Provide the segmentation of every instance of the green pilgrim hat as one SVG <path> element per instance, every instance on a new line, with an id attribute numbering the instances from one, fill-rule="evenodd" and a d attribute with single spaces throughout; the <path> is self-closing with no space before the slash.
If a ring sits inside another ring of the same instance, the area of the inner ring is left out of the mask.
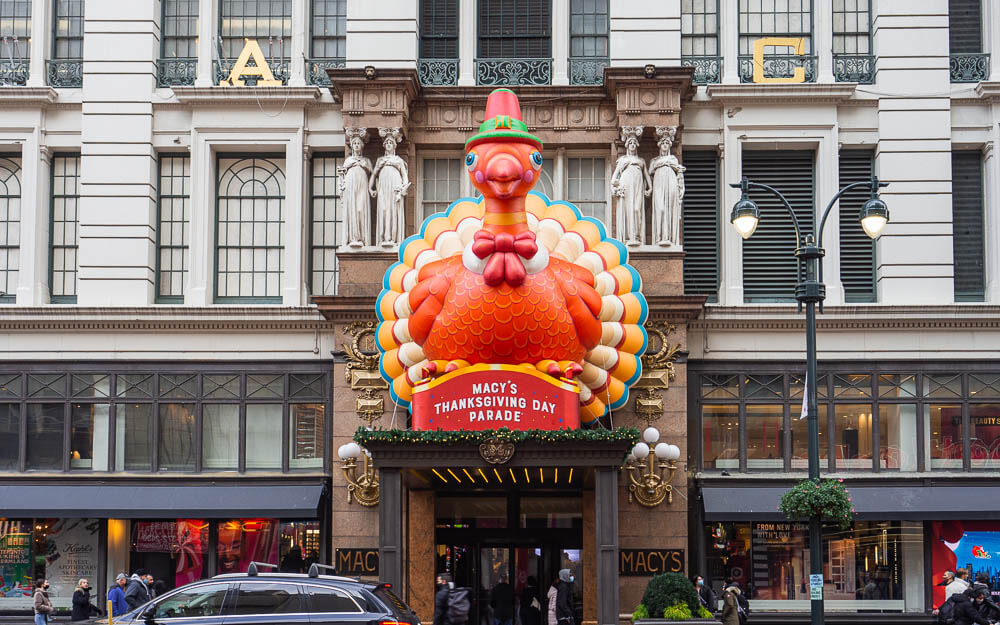
<path id="1" fill-rule="evenodd" d="M 540 139 L 529 132 L 527 126 L 523 121 L 517 96 L 513 91 L 503 88 L 497 88 L 489 94 L 486 106 L 485 121 L 480 125 L 479 133 L 470 138 L 465 145 L 467 150 L 480 143 L 499 140 L 518 141 L 533 144 L 541 150 L 543 145 Z"/>

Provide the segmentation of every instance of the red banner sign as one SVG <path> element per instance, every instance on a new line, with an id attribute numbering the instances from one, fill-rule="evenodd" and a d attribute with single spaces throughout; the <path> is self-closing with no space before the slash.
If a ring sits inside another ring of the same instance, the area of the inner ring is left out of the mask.
<path id="1" fill-rule="evenodd" d="M 413 430 L 484 430 L 504 427 L 514 430 L 544 429 L 548 430 L 575 429 L 580 425 L 578 387 L 571 381 L 556 378 L 522 366 L 495 364 L 478 364 L 446 374 L 415 387 L 412 398 Z"/>

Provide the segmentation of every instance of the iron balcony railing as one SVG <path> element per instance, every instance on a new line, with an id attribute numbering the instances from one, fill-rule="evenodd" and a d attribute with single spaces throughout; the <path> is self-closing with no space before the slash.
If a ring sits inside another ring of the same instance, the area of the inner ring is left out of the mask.
<path id="1" fill-rule="evenodd" d="M 280 80 L 283 85 L 287 85 L 288 79 L 290 75 L 290 60 L 268 60 L 268 65 L 272 72 L 274 78 Z M 223 61 L 213 60 L 213 66 L 215 78 L 215 84 L 219 84 L 228 78 L 231 72 L 234 61 Z M 257 77 L 253 76 L 243 76 L 245 86 L 256 86 Z"/>
<path id="2" fill-rule="evenodd" d="M 950 74 L 951 82 L 958 83 L 980 82 L 988 79 L 990 72 L 990 54 L 986 53 L 966 53 L 954 54 L 950 54 Z"/>
<path id="3" fill-rule="evenodd" d="M 606 57 L 569 57 L 569 82 L 573 85 L 602 85 L 604 70 L 609 64 L 609 59 Z"/>
<path id="4" fill-rule="evenodd" d="M 551 85 L 552 58 L 491 58 L 475 59 L 476 81 L 478 85 L 497 86 L 522 85 Z"/>
<path id="5" fill-rule="evenodd" d="M 326 69 L 345 68 L 345 59 L 341 58 L 327 58 L 325 59 L 306 59 L 306 80 L 308 84 L 318 86 L 329 87 L 331 84 Z"/>
<path id="6" fill-rule="evenodd" d="M 27 82 L 29 71 L 29 65 L 28 61 L 22 61 L 6 59 L 0 61 L 0 86 L 25 86 Z"/>
<path id="7" fill-rule="evenodd" d="M 75 88 L 82 87 L 82 59 L 60 59 L 47 61 L 46 68 L 47 84 L 52 87 L 69 88 Z"/>
<path id="8" fill-rule="evenodd" d="M 423 85 L 430 86 L 438 86 L 457 85 L 459 60 L 457 59 L 446 59 L 434 58 L 432 59 L 419 59 L 417 67 L 419 80 Z"/>
<path id="9" fill-rule="evenodd" d="M 763 72 L 765 78 L 793 78 L 795 69 L 801 67 L 805 70 L 804 82 L 815 82 L 816 78 L 817 57 L 800 55 L 768 55 L 763 60 Z M 752 56 L 741 56 L 739 57 L 740 79 L 742 83 L 753 83 L 754 61 Z"/>
<path id="10" fill-rule="evenodd" d="M 720 56 L 686 56 L 681 58 L 681 65 L 695 68 L 692 81 L 696 84 L 708 84 L 719 83 L 721 79 L 723 61 Z"/>
<path id="11" fill-rule="evenodd" d="M 836 82 L 852 82 L 866 84 L 874 84 L 875 64 L 875 57 L 870 55 L 833 54 L 833 71 Z"/>
<path id="12" fill-rule="evenodd" d="M 162 58 L 157 61 L 157 83 L 159 87 L 186 86 L 190 86 L 194 85 L 197 74 L 197 58 Z"/>

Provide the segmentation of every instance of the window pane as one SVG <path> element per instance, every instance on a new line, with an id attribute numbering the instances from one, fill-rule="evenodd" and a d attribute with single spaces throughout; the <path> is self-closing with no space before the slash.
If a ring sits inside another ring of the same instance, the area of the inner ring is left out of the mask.
<path id="1" fill-rule="evenodd" d="M 73 404 L 72 411 L 72 426 L 70 448 L 71 469 L 78 469 L 100 471 L 108 471 L 108 455 L 110 415 L 110 404 Z"/>
<path id="2" fill-rule="evenodd" d="M 985 469 L 996 470 L 1000 465 L 1000 404 L 979 404 L 970 406 L 970 457 L 972 469 Z"/>
<path id="3" fill-rule="evenodd" d="M 916 404 L 880 404 L 879 411 L 880 452 L 879 456 L 881 468 L 889 470 L 917 471 L 917 431 Z"/>
<path id="4" fill-rule="evenodd" d="M 218 522 L 218 536 L 217 553 L 219 574 L 246 572 L 250 561 L 277 563 L 280 525 L 277 519 L 258 519 L 238 519 Z"/>
<path id="5" fill-rule="evenodd" d="M 703 470 L 739 470 L 739 429 L 738 406 L 734 405 L 706 405 L 702 407 L 703 430 Z"/>
<path id="6" fill-rule="evenodd" d="M 125 404 L 119 403 L 116 407 L 116 444 L 115 465 L 117 470 L 134 471 L 151 471 L 152 404 Z"/>
<path id="7" fill-rule="evenodd" d="M 290 468 L 321 468 L 323 464 L 323 453 L 325 418 L 325 404 L 291 404 L 289 415 L 290 422 L 289 427 L 290 437 L 289 462 Z"/>
<path id="8" fill-rule="evenodd" d="M 486 497 L 478 497 L 473 499 L 456 497 L 436 497 L 435 502 L 435 522 L 437 528 L 507 528 L 507 502 L 506 498 Z M 506 477 L 503 473 L 498 471 L 501 476 Z M 507 479 L 501 480 L 506 483 Z"/>
<path id="9" fill-rule="evenodd" d="M 141 398 L 151 398 L 153 395 L 153 374 L 121 374 L 117 376 L 117 383 L 116 392 L 118 397 Z"/>
<path id="10" fill-rule="evenodd" d="M 72 392 L 74 397 L 85 397 L 102 398 L 110 396 L 110 375 L 94 374 L 74 374 L 72 377 Z"/>
<path id="11" fill-rule="evenodd" d="M 189 231 L 188 223 L 191 187 L 190 182 L 190 156 L 166 155 L 160 157 L 160 171 L 158 193 L 158 217 L 157 240 L 158 267 L 156 295 L 159 301 L 182 301 L 187 274 Z M 186 52 L 180 56 L 196 57 Z M 191 38 L 191 53 L 195 39 Z"/>
<path id="12" fill-rule="evenodd" d="M 345 594 L 335 589 L 322 589 L 314 587 L 309 587 L 308 591 L 310 599 L 312 612 L 325 613 L 353 613 L 362 611 L 356 603 L 349 597 Z"/>
<path id="13" fill-rule="evenodd" d="M 159 409 L 158 454 L 160 471 L 193 471 L 195 467 L 195 451 L 194 404 L 160 404 Z"/>
<path id="14" fill-rule="evenodd" d="M 227 404 L 203 404 L 203 427 L 202 438 L 203 470 L 238 470 L 239 434 L 239 406 Z"/>
<path id="15" fill-rule="evenodd" d="M 45 470 L 62 471 L 63 465 L 64 403 L 56 404 L 27 404 L 27 470 Z"/>
<path id="16" fill-rule="evenodd" d="M 348 163 L 352 172 L 345 174 L 340 169 L 344 162 L 342 157 L 317 157 L 312 158 L 311 235 L 311 295 L 336 295 L 338 271 L 336 252 L 338 246 L 345 243 L 346 229 L 344 225 L 343 205 L 341 201 L 340 176 L 344 175 L 350 184 L 349 195 L 353 189 L 356 204 L 370 207 L 370 196 L 361 176 L 363 168 L 359 160 L 352 157 Z"/>
<path id="17" fill-rule="evenodd" d="M 78 219 L 77 208 L 79 200 L 79 174 L 80 156 L 58 156 L 53 158 L 52 175 L 52 202 L 50 239 L 51 243 L 50 284 L 51 295 L 58 302 L 75 302 L 77 279 Z M 79 58 L 79 54 L 58 54 L 61 49 L 57 41 L 57 50 L 56 54 L 58 58 Z"/>
<path id="18" fill-rule="evenodd" d="M 220 613 L 228 587 L 227 583 L 219 583 L 202 586 L 184 590 L 172 595 L 157 603 L 154 618 L 158 620 L 165 620 L 217 616 Z"/>
<path id="19" fill-rule="evenodd" d="M 246 408 L 246 469 L 281 469 L 282 413 L 282 406 L 278 404 L 248 404 Z"/>
<path id="20" fill-rule="evenodd" d="M 808 419 L 800 418 L 801 412 L 801 406 L 798 402 L 791 405 L 791 450 L 792 455 L 791 462 L 791 469 L 808 469 Z M 824 471 L 828 469 L 828 433 L 829 429 L 827 420 L 828 410 L 826 404 L 819 404 L 817 412 L 820 469 Z"/>
<path id="21" fill-rule="evenodd" d="M 231 614 L 236 615 L 281 614 L 292 614 L 306 611 L 301 603 L 301 598 L 297 586 L 292 584 L 244 582 L 240 584 L 238 595 Z"/>
<path id="22" fill-rule="evenodd" d="M 209 522 L 201 519 L 177 519 L 175 520 L 133 521 L 132 526 L 129 563 L 132 570 L 143 568 L 151 572 L 166 584 L 166 590 L 182 586 L 192 581 L 209 577 L 208 566 Z"/>
<path id="23" fill-rule="evenodd" d="M 0 470 L 7 471 L 17 471 L 19 467 L 20 423 L 20 412 L 18 404 L 0 404 Z"/>
<path id="24" fill-rule="evenodd" d="M 835 409 L 835 437 L 834 442 L 836 453 L 836 465 L 838 470 L 872 470 L 872 410 L 869 404 L 854 405 L 836 404 Z"/>
<path id="25" fill-rule="evenodd" d="M 746 406 L 747 442 L 747 470 L 771 470 L 778 471 L 783 470 L 783 405 L 757 405 L 751 404 Z"/>
<path id="26" fill-rule="evenodd" d="M 962 409 L 960 405 L 925 405 L 924 420 L 924 428 L 926 435 L 925 456 L 930 459 L 929 466 L 930 470 L 961 470 L 963 465 Z"/>
<path id="27" fill-rule="evenodd" d="M 608 221 L 605 185 L 606 175 L 606 163 L 604 158 L 569 158 L 567 164 L 567 199 L 576 205 L 585 216 L 593 217 L 604 222 Z"/>

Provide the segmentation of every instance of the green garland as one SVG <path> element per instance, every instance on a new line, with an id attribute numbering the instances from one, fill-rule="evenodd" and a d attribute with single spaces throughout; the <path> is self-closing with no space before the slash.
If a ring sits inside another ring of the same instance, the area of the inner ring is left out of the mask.
<path id="1" fill-rule="evenodd" d="M 532 442 L 555 443 L 608 442 L 634 444 L 640 440 L 640 433 L 638 429 L 630 427 L 621 427 L 610 430 L 604 429 L 582 430 L 563 429 L 557 430 L 512 430 L 507 428 L 474 431 L 466 430 L 449 431 L 439 430 L 424 430 L 420 431 L 396 429 L 382 430 L 374 430 L 361 427 L 355 432 L 354 441 L 363 446 L 374 443 L 385 444 L 442 444 L 446 445 L 479 444 L 492 439 L 510 443 Z"/>
<path id="2" fill-rule="evenodd" d="M 791 520 L 801 520 L 817 515 L 824 521 L 837 524 L 841 529 L 848 529 L 855 518 L 850 495 L 843 483 L 843 479 L 824 479 L 817 482 L 806 478 L 784 493 L 778 509 Z"/>

